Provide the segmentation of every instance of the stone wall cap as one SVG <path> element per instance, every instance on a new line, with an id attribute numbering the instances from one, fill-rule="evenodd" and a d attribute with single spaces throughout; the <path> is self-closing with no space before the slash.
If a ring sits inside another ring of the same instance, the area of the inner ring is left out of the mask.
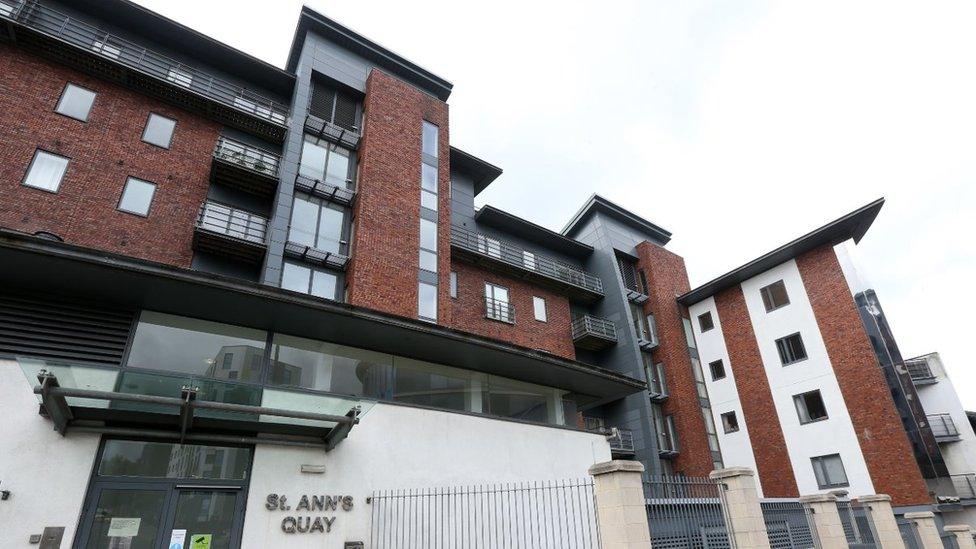
<path id="1" fill-rule="evenodd" d="M 720 469 L 712 471 L 709 475 L 711 479 L 715 480 L 738 476 L 754 476 L 753 470 L 747 467 L 732 467 L 728 468 Z"/>
<path id="2" fill-rule="evenodd" d="M 909 512 L 904 514 L 904 518 L 909 519 L 927 519 L 931 518 L 934 519 L 934 513 L 930 511 L 923 511 L 919 512 Z"/>
<path id="3" fill-rule="evenodd" d="M 857 501 L 863 503 L 886 502 L 891 502 L 891 497 L 886 494 L 871 494 L 867 495 L 857 496 Z"/>
<path id="4" fill-rule="evenodd" d="M 834 494 L 830 493 L 822 493 L 818 494 L 811 494 L 798 497 L 800 503 L 817 503 L 836 502 L 838 498 Z"/>
<path id="5" fill-rule="evenodd" d="M 963 525 L 957 524 L 953 525 L 945 525 L 943 530 L 950 532 L 968 532 L 972 529 L 969 525 L 961 524 Z"/>
<path id="6" fill-rule="evenodd" d="M 643 473 L 645 469 L 641 462 L 628 460 L 614 460 L 595 464 L 589 468 L 588 473 L 593 476 L 617 472 L 630 472 Z"/>

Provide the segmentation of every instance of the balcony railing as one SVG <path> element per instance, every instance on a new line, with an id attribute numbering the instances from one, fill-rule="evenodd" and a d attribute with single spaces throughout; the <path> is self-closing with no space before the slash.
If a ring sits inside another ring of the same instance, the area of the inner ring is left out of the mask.
<path id="1" fill-rule="evenodd" d="M 202 206 L 197 222 L 197 228 L 247 242 L 264 245 L 267 231 L 267 218 L 227 205 L 212 201 L 206 201 Z"/>
<path id="2" fill-rule="evenodd" d="M 33 0 L 19 0 L 13 4 L 13 10 L 0 9 L 0 18 L 5 18 L 34 31 L 79 48 L 83 51 L 149 76 L 171 88 L 182 88 L 239 112 L 283 128 L 289 115 L 288 107 L 221 78 L 185 64 L 133 42 L 112 34 Z M 173 94 L 172 89 L 166 92 L 159 91 L 159 95 L 171 98 Z M 71 56 L 71 60 L 78 60 L 76 56 Z M 30 40 L 35 45 L 42 45 Z"/>
<path id="3" fill-rule="evenodd" d="M 968 474 L 950 475 L 950 478 L 958 498 L 966 500 L 976 499 L 976 473 L 966 473 Z"/>
<path id="4" fill-rule="evenodd" d="M 278 175 L 280 156 L 274 153 L 257 148 L 221 135 L 214 152 L 214 158 L 230 163 L 260 175 L 276 179 Z"/>
<path id="5" fill-rule="evenodd" d="M 917 360 L 909 360 L 905 362 L 905 366 L 911 378 L 915 382 L 928 383 L 932 383 L 936 381 L 935 377 L 932 372 L 927 361 L 923 359 Z"/>
<path id="6" fill-rule="evenodd" d="M 576 318 L 572 321 L 572 337 L 577 347 L 593 350 L 599 350 L 607 347 L 617 342 L 616 327 L 612 321 L 605 319 L 589 315 L 583 315 Z"/>
<path id="7" fill-rule="evenodd" d="M 508 302 L 487 297 L 485 298 L 486 312 L 486 318 L 508 323 L 515 324 L 515 311 L 513 306 Z"/>
<path id="8" fill-rule="evenodd" d="M 613 455 L 633 455 L 635 451 L 634 440 L 632 430 L 613 428 L 607 438 Z"/>
<path id="9" fill-rule="evenodd" d="M 537 275 L 542 279 L 556 283 L 560 286 L 580 290 L 590 298 L 603 296 L 603 282 L 597 277 L 572 266 L 548 257 L 539 255 L 507 242 L 457 226 L 452 226 L 451 243 L 453 247 L 474 254 L 478 257 L 518 270 L 519 274 Z"/>
<path id="10" fill-rule="evenodd" d="M 305 128 L 306 132 L 350 149 L 357 149 L 360 143 L 361 137 L 360 133 L 355 129 L 345 128 L 312 113 L 308 113 L 305 122 Z"/>
<path id="11" fill-rule="evenodd" d="M 935 414 L 926 416 L 935 438 L 940 439 L 952 440 L 960 438 L 960 434 L 952 418 L 949 414 Z"/>
<path id="12" fill-rule="evenodd" d="M 355 191 L 328 183 L 324 181 L 315 179 L 300 174 L 296 176 L 295 184 L 295 188 L 308 194 L 319 197 L 334 203 L 345 205 L 350 205 L 354 201 L 355 195 Z"/>

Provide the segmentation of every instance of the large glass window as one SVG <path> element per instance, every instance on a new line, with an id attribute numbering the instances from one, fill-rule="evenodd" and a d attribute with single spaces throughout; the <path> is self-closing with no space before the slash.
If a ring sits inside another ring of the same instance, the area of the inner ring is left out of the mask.
<path id="1" fill-rule="evenodd" d="M 286 261 L 283 265 L 281 284 L 282 289 L 295 291 L 329 299 L 337 299 L 338 276 L 333 273 Z"/>
<path id="2" fill-rule="evenodd" d="M 556 422 L 549 405 L 552 398 L 553 389 L 537 386 L 522 382 L 491 376 L 489 380 L 490 391 L 489 406 L 489 412 L 494 415 L 538 422 Z"/>
<path id="3" fill-rule="evenodd" d="M 267 332 L 225 324 L 149 311 L 144 311 L 140 316 L 126 366 L 162 370 L 226 380 L 260 381 L 265 352 Z M 230 368 L 225 367 L 226 361 L 230 361 Z"/>
<path id="4" fill-rule="evenodd" d="M 185 445 L 170 443 L 110 439 L 106 440 L 98 471 L 98 476 L 228 480 L 241 480 L 246 479 L 250 465 L 250 450 L 245 448 L 199 445 Z"/>
<path id="5" fill-rule="evenodd" d="M 331 185 L 342 188 L 352 188 L 350 177 L 350 152 L 342 147 L 321 139 L 306 135 L 305 137 L 299 169 L 299 174 L 312 179 L 323 181 Z"/>
<path id="6" fill-rule="evenodd" d="M 46 152 L 47 151 L 37 150 L 23 182 L 25 186 L 33 187 L 53 192 L 57 192 L 67 169 L 69 160 L 68 158 Z"/>
<path id="7" fill-rule="evenodd" d="M 345 215 L 343 209 L 318 199 L 305 195 L 295 195 L 288 238 L 289 241 L 308 246 L 326 252 L 341 254 L 343 246 L 342 235 Z"/>
<path id="8" fill-rule="evenodd" d="M 424 270 L 437 273 L 437 240 L 438 242 L 437 233 L 438 228 L 436 222 L 422 218 L 420 221 L 420 245 L 419 260 L 420 268 Z"/>
<path id="9" fill-rule="evenodd" d="M 484 411 L 482 406 L 484 385 L 484 375 L 406 358 L 396 357 L 391 397 L 395 401 L 455 410 L 478 412 Z"/>
<path id="10" fill-rule="evenodd" d="M 384 390 L 393 364 L 393 355 L 374 352 L 315 340 L 276 334 L 272 345 L 270 383 L 287 386 L 326 391 L 356 396 L 387 397 Z"/>
<path id="11" fill-rule="evenodd" d="M 95 92 L 70 83 L 69 82 L 63 91 L 56 108 L 56 112 L 81 121 L 85 122 L 87 121 L 96 96 Z"/>
<path id="12" fill-rule="evenodd" d="M 833 454 L 831 455 L 820 456 L 811 458 L 812 463 L 819 489 L 837 488 L 849 486 L 848 478 L 841 458 L 839 454 Z"/>

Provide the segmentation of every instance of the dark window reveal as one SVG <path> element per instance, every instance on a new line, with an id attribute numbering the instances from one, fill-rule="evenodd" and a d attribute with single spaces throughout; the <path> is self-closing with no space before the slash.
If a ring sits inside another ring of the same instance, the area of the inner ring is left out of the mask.
<path id="1" fill-rule="evenodd" d="M 739 426 L 736 415 L 735 411 L 732 411 L 721 414 L 721 418 L 725 434 L 736 432 L 739 431 Z"/>
<path id="2" fill-rule="evenodd" d="M 726 377 L 726 374 L 723 361 L 721 360 L 717 360 L 709 363 L 709 365 L 713 381 L 717 381 Z"/>
<path id="3" fill-rule="evenodd" d="M 816 390 L 794 396 L 794 401 L 801 424 L 805 424 L 829 418 L 822 396 L 819 390 Z"/>
<path id="4" fill-rule="evenodd" d="M 787 365 L 807 359 L 807 355 L 800 333 L 796 333 L 776 340 L 777 347 L 780 357 L 782 365 Z"/>
<path id="5" fill-rule="evenodd" d="M 705 332 L 710 330 L 714 328 L 713 320 L 710 312 L 706 312 L 698 316 L 699 323 L 701 332 Z"/>
<path id="6" fill-rule="evenodd" d="M 769 312 L 789 304 L 790 302 L 783 279 L 760 289 L 761 294 L 766 311 Z"/>

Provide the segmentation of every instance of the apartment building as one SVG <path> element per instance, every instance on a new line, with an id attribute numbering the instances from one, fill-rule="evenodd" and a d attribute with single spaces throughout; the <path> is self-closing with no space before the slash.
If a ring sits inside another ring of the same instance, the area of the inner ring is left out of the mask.
<path id="1" fill-rule="evenodd" d="M 701 476 L 721 467 L 743 465 L 757 469 L 765 496 L 794 495 L 844 487 L 854 494 L 889 492 L 902 508 L 936 508 L 912 446 L 923 429 L 909 429 L 887 377 L 902 361 L 876 357 L 832 246 L 862 236 L 882 206 L 879 200 L 693 291 L 681 257 L 666 249 L 671 232 L 595 194 L 558 233 L 489 205 L 475 208 L 475 198 L 503 173 L 500 168 L 449 144 L 450 82 L 309 8 L 302 9 L 286 67 L 274 67 L 125 0 L 0 0 L 0 141 L 0 263 L 14 267 L 0 270 L 0 400 L 10 451 L 0 453 L 0 537 L 5 545 L 25 544 L 37 534 L 59 546 L 158 547 L 182 535 L 209 534 L 214 547 L 343 547 L 370 535 L 369 495 L 375 490 L 580 477 L 591 464 L 612 458 L 638 459 L 649 473 Z M 298 506 L 327 496 L 332 506 Z"/>

